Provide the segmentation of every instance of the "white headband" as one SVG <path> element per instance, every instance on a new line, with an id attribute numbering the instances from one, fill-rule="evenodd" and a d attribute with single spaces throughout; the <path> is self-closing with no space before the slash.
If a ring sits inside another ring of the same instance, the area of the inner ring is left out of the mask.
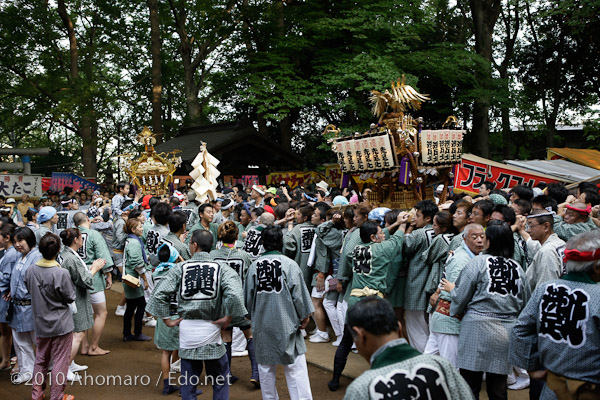
<path id="1" fill-rule="evenodd" d="M 554 217 L 556 214 L 552 209 L 551 207 L 547 207 L 545 208 L 546 212 L 530 215 L 527 216 L 527 219 L 541 217 L 546 216 L 550 216 Z"/>
<path id="2" fill-rule="evenodd" d="M 259 187 L 260 186 L 254 185 L 252 187 L 253 191 L 254 190 L 260 194 L 260 195 L 264 196 L 266 192 Z"/>

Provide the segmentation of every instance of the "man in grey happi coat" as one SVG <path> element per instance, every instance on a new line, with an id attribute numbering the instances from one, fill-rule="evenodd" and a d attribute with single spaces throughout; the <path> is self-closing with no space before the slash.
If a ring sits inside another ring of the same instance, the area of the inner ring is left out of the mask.
<path id="1" fill-rule="evenodd" d="M 186 246 L 180 238 L 182 234 L 186 231 L 187 227 L 186 223 L 187 219 L 186 215 L 181 211 L 175 211 L 169 216 L 168 223 L 169 228 L 170 232 L 165 236 L 162 239 L 161 243 L 166 243 L 170 245 L 176 249 L 183 260 L 188 260 L 191 256 L 189 252 L 188 246 Z"/>
<path id="2" fill-rule="evenodd" d="M 447 360 L 435 355 L 423 355 L 413 348 L 402 338 L 401 327 L 395 316 L 393 308 L 387 300 L 369 296 L 348 309 L 347 322 L 359 352 L 371 365 L 370 369 L 364 372 L 350 384 L 343 400 L 402 399 L 469 400 L 474 398 L 468 385 L 458 372 Z"/>
<path id="3" fill-rule="evenodd" d="M 458 354 L 458 339 L 460 331 L 460 318 L 450 316 L 451 295 L 446 291 L 437 290 L 431 297 L 430 302 L 434 310 L 429 321 L 430 335 L 424 351 L 425 354 L 437 354 L 448 360 L 456 367 Z M 477 224 L 469 224 L 464 229 L 464 238 L 463 245 L 457 249 L 451 252 L 445 264 L 441 279 L 451 282 L 455 282 L 463 269 L 469 262 L 472 259 L 483 251 L 485 234 L 482 226 Z"/>
<path id="4" fill-rule="evenodd" d="M 526 272 L 532 291 L 540 284 L 550 280 L 557 279 L 564 273 L 563 258 L 564 254 L 565 242 L 554 233 L 553 226 L 554 221 L 552 212 L 537 210 L 527 217 L 527 230 L 532 240 L 538 241 L 541 246 L 534 255 L 531 263 Z"/>
<path id="5" fill-rule="evenodd" d="M 259 225 L 248 229 L 244 232 L 246 234 L 245 239 L 243 243 L 242 249 L 251 256 L 253 260 L 255 260 L 264 253 L 264 248 L 262 244 L 262 231 L 268 226 L 273 224 L 274 220 L 274 216 L 269 213 L 263 213 L 258 219 L 260 223 Z"/>
<path id="6" fill-rule="evenodd" d="M 316 226 L 310 220 L 315 209 L 311 206 L 305 206 L 296 211 L 296 217 L 298 224 L 290 231 L 285 235 L 283 243 L 283 254 L 293 259 L 298 264 L 302 271 L 305 283 L 307 288 L 312 288 L 312 269 L 308 265 L 308 261 L 312 244 L 314 238 Z"/>
<path id="7" fill-rule="evenodd" d="M 181 211 L 185 213 L 187 217 L 186 226 L 188 230 L 197 223 L 199 219 L 198 212 L 198 205 L 194 201 L 196 197 L 196 193 L 192 190 L 187 193 L 187 197 L 188 201 L 181 207 Z"/>
<path id="8" fill-rule="evenodd" d="M 152 210 L 151 215 L 154 225 L 144 232 L 144 241 L 146 246 L 146 250 L 150 264 L 155 268 L 160 262 L 157 256 L 158 248 L 162 242 L 162 239 L 167 236 L 170 232 L 168 224 L 170 215 L 172 214 L 172 210 L 169 204 L 165 203 L 158 203 Z"/>
<path id="9" fill-rule="evenodd" d="M 566 209 L 563 216 L 555 216 L 554 225 L 554 230 L 561 239 L 568 240 L 578 234 L 592 230 L 597 228 L 591 217 L 590 219 L 591 208 L 585 204 L 577 202 L 565 205 Z"/>
<path id="10" fill-rule="evenodd" d="M 37 217 L 37 221 L 39 225 L 38 229 L 34 231 L 36 239 L 36 243 L 39 244 L 40 240 L 47 232 L 54 233 L 56 223 L 58 222 L 57 210 L 53 207 L 46 206 L 48 207 L 42 207 L 39 212 Z"/>
<path id="11" fill-rule="evenodd" d="M 213 400 L 229 399 L 229 383 L 226 378 L 229 374 L 229 366 L 226 354 L 226 348 L 221 338 L 221 330 L 226 329 L 233 319 L 243 318 L 247 313 L 243 300 L 242 281 L 235 271 L 224 263 L 212 260 L 209 252 L 213 246 L 213 238 L 210 231 L 199 229 L 193 232 L 190 242 L 191 259 L 177 265 L 162 279 L 155 289 L 146 308 L 148 312 L 164 321 L 167 326 L 179 326 L 179 331 L 181 366 L 181 394 L 183 400 L 195 400 L 197 396 L 195 388 L 205 365 L 207 374 L 213 377 Z M 174 320 L 170 319 L 170 309 L 171 295 L 177 293 L 177 313 L 181 318 Z"/>
<path id="12" fill-rule="evenodd" d="M 314 309 L 308 290 L 304 282 L 302 272 L 296 262 L 281 254 L 283 243 L 283 236 L 280 227 L 268 227 L 263 230 L 262 237 L 263 245 L 266 251 L 263 255 L 253 262 L 248 272 L 245 285 L 245 299 L 252 324 L 263 399 L 278 399 L 276 387 L 276 367 L 283 364 L 291 399 L 312 399 L 310 384 L 305 356 L 306 346 L 300 330 L 305 328 Z"/>
<path id="13" fill-rule="evenodd" d="M 600 388 L 600 283 L 600 230 L 593 230 L 575 236 L 567 242 L 565 252 L 567 274 L 560 279 L 539 283 L 529 302 L 520 315 L 512 331 L 510 343 L 510 360 L 512 364 L 530 370 L 547 370 L 546 386 L 542 392 L 541 399 L 597 399 Z"/>
<path id="14" fill-rule="evenodd" d="M 417 211 L 416 216 L 411 225 L 406 231 L 404 246 L 404 253 L 408 261 L 408 272 L 404 306 L 405 310 L 406 326 L 408 338 L 412 346 L 420 352 L 424 351 L 429 335 L 429 330 L 426 320 L 426 312 L 428 301 L 425 292 L 425 288 L 429 274 L 429 269 L 425 262 L 424 254 L 431 244 L 435 235 L 432 225 L 433 219 L 438 210 L 436 204 L 430 200 L 425 200 L 414 205 Z"/>

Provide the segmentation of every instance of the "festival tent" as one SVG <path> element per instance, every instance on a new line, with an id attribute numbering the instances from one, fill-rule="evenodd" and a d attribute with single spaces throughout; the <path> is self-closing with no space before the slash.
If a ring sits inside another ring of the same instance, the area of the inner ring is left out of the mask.
<path id="1" fill-rule="evenodd" d="M 571 162 L 566 160 L 558 159 L 552 160 L 505 160 L 506 164 L 538 172 L 557 177 L 563 178 L 563 180 L 574 182 L 587 180 L 595 177 L 600 176 L 600 170 Z"/>
<path id="2" fill-rule="evenodd" d="M 593 168 L 600 170 L 600 151 L 589 149 L 558 148 L 547 148 L 547 160 L 565 159 Z"/>

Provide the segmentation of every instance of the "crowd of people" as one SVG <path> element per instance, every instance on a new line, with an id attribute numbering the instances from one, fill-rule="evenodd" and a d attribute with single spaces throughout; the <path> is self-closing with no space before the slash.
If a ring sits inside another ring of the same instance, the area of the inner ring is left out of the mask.
<path id="1" fill-rule="evenodd" d="M 166 199 L 134 192 L 126 181 L 117 184 L 114 195 L 93 190 L 50 192 L 34 203 L 25 194 L 20 202 L 0 196 L 0 326 L 1 370 L 11 370 L 13 384 L 32 382 L 32 398 L 42 399 L 51 364 L 51 399 L 61 399 L 67 382 L 81 379 L 78 373 L 89 368 L 74 362 L 77 353 L 101 356 L 110 352 L 101 341 L 108 312 L 105 291 L 121 280 L 124 292 L 115 313 L 123 318 L 123 341 L 153 341 L 162 354 L 160 369 L 165 378 L 174 370 L 181 374 L 181 388 L 168 378 L 163 381 L 163 395 L 179 392 L 183 399 L 195 399 L 202 392 L 195 384 L 203 369 L 213 378 L 213 399 L 229 399 L 229 387 L 238 379 L 231 369 L 233 341 L 241 341 L 248 354 L 252 383 L 261 390 L 263 399 L 277 399 L 276 367 L 283 365 L 290 399 L 312 399 L 306 356 L 306 340 L 319 346 L 336 345 L 329 390 L 336 392 L 350 351 L 358 352 L 372 365 L 345 390 L 347 399 L 478 399 L 484 379 L 489 399 L 507 399 L 507 390 L 529 388 L 531 399 L 599 399 L 600 391 L 600 197 L 597 185 L 584 182 L 571 194 L 563 184 L 553 183 L 533 188 L 521 185 L 501 191 L 490 182 L 481 183 L 477 197 L 458 192 L 443 202 L 436 198 L 420 201 L 409 211 L 376 207 L 368 201 L 367 188 L 360 194 L 349 188 L 335 188 L 322 181 L 311 187 L 243 185 L 220 188 L 219 198 L 201 203 L 183 186 Z M 144 327 L 155 327 L 153 338 L 143 333 Z M 10 363 L 13 347 L 17 363 Z"/>

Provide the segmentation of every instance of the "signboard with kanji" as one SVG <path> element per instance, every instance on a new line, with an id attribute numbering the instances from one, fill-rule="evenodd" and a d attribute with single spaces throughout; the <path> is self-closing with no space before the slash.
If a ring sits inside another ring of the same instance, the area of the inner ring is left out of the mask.
<path id="1" fill-rule="evenodd" d="M 340 167 L 343 172 L 355 172 L 378 171 L 389 169 L 395 167 L 395 160 L 390 137 L 387 133 L 382 135 L 372 136 L 364 138 L 354 138 L 346 140 L 340 140 L 336 142 L 335 149 Z"/>
<path id="2" fill-rule="evenodd" d="M 90 188 L 94 190 L 100 190 L 101 188 L 93 182 L 89 181 L 71 173 L 67 173 L 53 172 L 51 182 L 50 189 L 54 191 L 62 191 L 66 187 L 71 187 L 75 191 L 81 191 Z"/>
<path id="3" fill-rule="evenodd" d="M 313 171 L 293 171 L 289 172 L 274 172 L 268 175 L 266 181 L 268 186 L 279 186 L 280 182 L 284 181 L 292 188 L 299 186 L 305 186 L 309 183 L 311 179 L 315 178 L 318 174 Z"/>
<path id="4" fill-rule="evenodd" d="M 7 197 L 21 197 L 24 193 L 32 197 L 42 197 L 42 177 L 38 176 L 24 175 L 0 174 L 0 195 Z"/>
<path id="5" fill-rule="evenodd" d="M 450 166 L 461 161 L 462 153 L 462 142 L 465 131 L 459 130 L 424 130 L 419 134 L 421 155 L 421 165 L 433 167 Z"/>

